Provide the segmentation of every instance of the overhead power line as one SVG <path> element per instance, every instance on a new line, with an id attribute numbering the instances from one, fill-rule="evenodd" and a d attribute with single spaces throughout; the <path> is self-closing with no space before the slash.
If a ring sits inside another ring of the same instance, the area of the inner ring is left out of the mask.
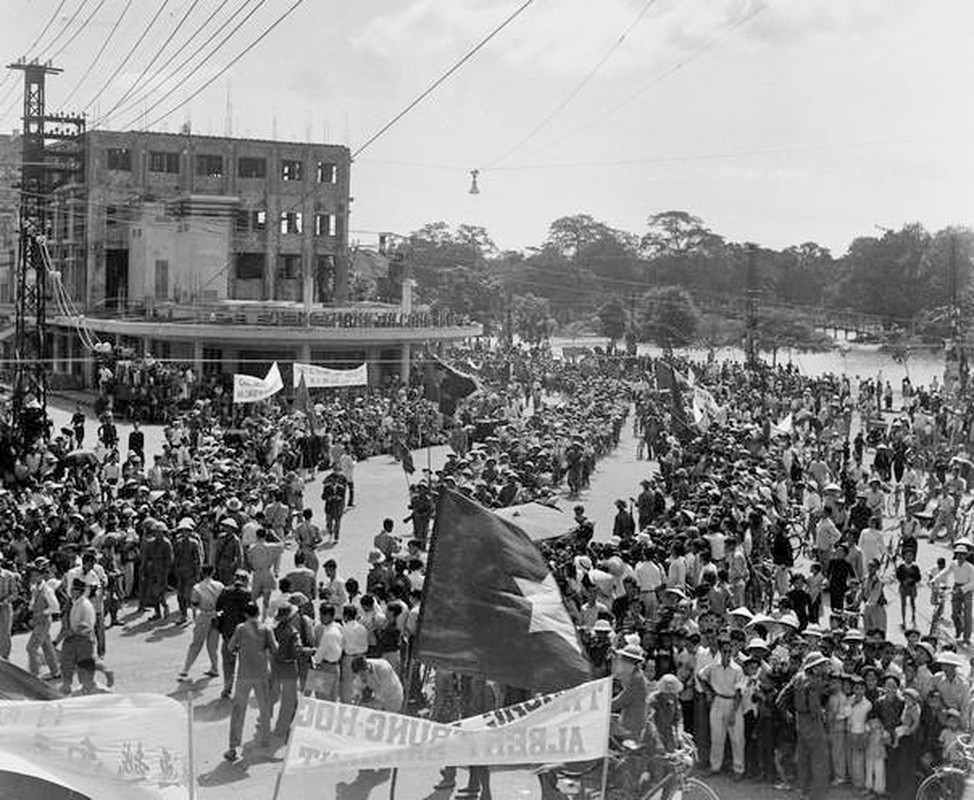
<path id="1" fill-rule="evenodd" d="M 25 50 L 23 55 L 28 58 L 34 49 L 46 34 L 59 15 L 68 0 L 60 0 L 59 4 L 38 35 Z M 19 81 L 14 80 L 13 84 L 4 94 L 0 99 L 0 107 L 6 103 L 10 96 L 19 86 Z M 14 78 L 15 72 L 8 72 L 0 82 L 1 86 Z M 0 118 L 6 117 L 10 113 L 8 111 L 0 115 Z"/>
<path id="2" fill-rule="evenodd" d="M 141 94 L 137 97 L 133 98 L 120 109 L 119 116 L 124 115 L 137 108 L 144 106 L 145 101 L 173 79 L 181 76 L 185 68 L 229 25 L 241 14 L 253 0 L 243 0 L 237 8 L 224 20 L 216 28 L 190 55 L 185 58 L 157 83 L 151 88 L 145 88 L 152 84 L 158 76 L 200 34 L 226 5 L 229 0 L 223 0 L 219 6 L 201 26 L 172 54 L 154 72 L 146 81 Z M 219 45 L 210 54 L 214 53 L 219 49 Z"/>
<path id="3" fill-rule="evenodd" d="M 246 0 L 188 57 L 153 87 L 153 82 L 209 25 L 212 20 L 217 17 L 230 0 L 221 0 L 220 4 L 172 54 L 161 64 L 154 71 L 145 81 L 139 96 L 132 99 L 120 109 L 120 114 L 125 114 L 131 109 L 142 106 L 146 100 L 174 77 L 178 76 L 183 67 L 187 64 L 200 52 L 247 6 L 250 0 Z"/>
<path id="4" fill-rule="evenodd" d="M 480 50 L 530 6 L 535 0 L 526 0 L 517 9 L 495 28 L 416 98 L 394 117 L 361 145 L 352 155 L 353 160 L 369 147 L 456 72 Z"/>
<path id="5" fill-rule="evenodd" d="M 729 25 L 709 39 L 705 43 L 686 58 L 675 63 L 651 80 L 637 89 L 621 101 L 566 134 L 543 148 L 541 152 L 545 152 L 596 125 L 605 121 L 649 90 L 655 87 L 685 67 L 702 57 L 723 40 L 753 20 L 770 6 L 771 0 L 767 0 Z"/>
<path id="6" fill-rule="evenodd" d="M 37 56 L 39 61 L 43 61 L 50 50 L 56 44 L 72 25 L 87 4 L 89 0 L 81 0 L 79 5 L 54 37 Z"/>
<path id="7" fill-rule="evenodd" d="M 658 0 L 647 0 L 636 17 L 628 26 L 608 50 L 561 102 L 527 134 L 499 157 L 487 165 L 486 169 L 493 168 L 505 161 L 512 155 L 535 138 L 550 122 L 573 101 L 591 81 L 599 71 L 610 59 L 655 4 Z"/>
<path id="8" fill-rule="evenodd" d="M 133 0 L 128 0 L 113 25 L 94 58 L 90 61 L 85 71 L 64 100 L 61 106 L 66 106 L 69 100 L 76 94 L 78 90 L 93 70 L 106 50 L 114 35 L 122 21 L 132 4 Z"/>
<path id="9" fill-rule="evenodd" d="M 84 107 L 85 110 L 89 109 L 106 90 L 110 87 L 117 76 L 119 75 L 148 34 L 169 3 L 169 0 L 162 0 L 157 9 L 154 15 L 135 43 L 126 54 L 116 69 Z"/>
<path id="10" fill-rule="evenodd" d="M 102 119 L 108 118 L 136 89 L 145 77 L 148 72 L 159 58 L 188 19 L 198 5 L 201 0 L 193 0 L 187 10 L 165 40 L 143 69 L 138 77 L 129 88 L 110 109 L 106 113 L 102 115 Z"/>
<path id="11" fill-rule="evenodd" d="M 63 53 L 66 48 L 70 46 L 87 27 L 91 21 L 98 13 L 104 5 L 107 0 L 101 0 L 96 7 L 82 23 L 78 28 L 61 47 L 50 56 L 50 60 L 55 60 Z"/>
<path id="12" fill-rule="evenodd" d="M 145 109 L 138 114 L 126 127 L 133 127 L 140 116 L 146 120 L 146 128 L 151 127 L 147 121 L 149 112 L 158 107 L 181 88 L 214 57 L 237 32 L 266 4 L 267 0 L 260 0 L 247 13 L 203 58 L 190 72 L 183 77 L 164 94 Z M 154 120 L 152 124 L 164 118 L 190 100 L 186 100 L 174 107 L 166 114 Z M 297 6 L 293 6 L 274 22 L 275 26 Z M 208 86 L 216 78 L 214 77 L 204 84 L 202 88 Z M 241 9 L 251 1 L 246 0 Z M 268 28 L 264 35 L 268 33 Z M 215 37 L 211 36 L 210 40 Z"/>

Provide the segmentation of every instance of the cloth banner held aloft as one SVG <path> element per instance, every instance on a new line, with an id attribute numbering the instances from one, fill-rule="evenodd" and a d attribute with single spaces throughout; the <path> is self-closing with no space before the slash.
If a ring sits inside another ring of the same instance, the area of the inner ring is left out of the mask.
<path id="1" fill-rule="evenodd" d="M 233 397 L 233 403 L 251 403 L 263 401 L 273 396 L 283 389 L 283 382 L 277 362 L 275 361 L 263 379 L 254 376 L 234 374 Z"/>
<path id="2" fill-rule="evenodd" d="M 293 365 L 293 373 L 295 385 L 297 385 L 303 376 L 307 388 L 336 388 L 341 387 L 368 386 L 368 372 L 366 362 L 352 369 L 334 369 L 296 362 Z"/>
<path id="3" fill-rule="evenodd" d="M 150 694 L 118 695 L 106 694 L 47 701 L 0 701 L 0 797 L 65 796 L 66 789 L 99 800 L 187 800 L 191 781 L 186 707 L 168 697 Z"/>
<path id="4" fill-rule="evenodd" d="M 291 732 L 284 770 L 289 773 L 320 769 L 357 767 L 365 769 L 446 765 L 485 766 L 558 763 L 602 758 L 607 752 L 612 695 L 609 677 L 450 724 L 440 724 L 424 719 L 302 696 Z"/>

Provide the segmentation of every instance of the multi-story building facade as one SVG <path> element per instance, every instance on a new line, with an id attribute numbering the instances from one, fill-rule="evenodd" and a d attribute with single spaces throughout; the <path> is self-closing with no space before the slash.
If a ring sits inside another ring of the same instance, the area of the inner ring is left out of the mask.
<path id="1" fill-rule="evenodd" d="M 83 317 L 71 320 L 67 308 L 52 308 L 55 371 L 90 377 L 76 332 L 81 324 L 102 339 L 160 357 L 186 360 L 204 371 L 258 371 L 265 360 L 298 360 L 325 363 L 374 362 L 407 373 L 411 345 L 453 340 L 479 334 L 480 327 L 396 306 L 348 305 L 349 266 L 348 245 L 351 158 L 347 147 L 326 144 L 294 143 L 179 134 L 94 130 L 85 133 L 84 179 L 58 187 L 51 200 L 51 254 L 66 294 Z M 378 378 L 383 369 L 369 371 Z"/>

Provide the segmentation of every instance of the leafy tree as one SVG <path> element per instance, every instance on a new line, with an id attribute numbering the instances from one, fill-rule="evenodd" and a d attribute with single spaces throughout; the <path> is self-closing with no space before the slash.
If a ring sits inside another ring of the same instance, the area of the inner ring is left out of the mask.
<path id="1" fill-rule="evenodd" d="M 618 298 L 612 298 L 602 305 L 597 313 L 600 333 L 609 339 L 609 353 L 614 352 L 616 342 L 626 334 L 627 313 L 622 303 Z"/>
<path id="2" fill-rule="evenodd" d="M 598 222 L 588 214 L 579 214 L 557 218 L 550 226 L 547 238 L 544 244 L 568 258 L 573 258 L 577 256 L 588 246 L 601 239 L 612 238 L 615 231 L 604 223 Z"/>
<path id="3" fill-rule="evenodd" d="M 724 242 L 723 238 L 706 227 L 701 219 L 685 211 L 676 211 L 672 210 L 651 215 L 647 220 L 648 232 L 642 237 L 641 244 L 644 251 L 651 257 L 667 256 L 684 257 L 694 254 L 707 253 L 718 249 Z"/>
<path id="4" fill-rule="evenodd" d="M 512 314 L 515 330 L 519 338 L 531 345 L 535 345 L 547 340 L 550 336 L 554 327 L 549 301 L 529 293 L 514 299 Z"/>
<path id="5" fill-rule="evenodd" d="M 701 316 L 688 292 L 678 286 L 669 286 L 648 291 L 643 298 L 643 338 L 653 341 L 665 351 L 690 345 L 695 339 Z"/>

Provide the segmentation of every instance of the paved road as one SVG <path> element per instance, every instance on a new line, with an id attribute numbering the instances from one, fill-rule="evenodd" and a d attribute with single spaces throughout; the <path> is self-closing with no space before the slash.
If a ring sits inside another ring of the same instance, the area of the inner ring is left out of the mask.
<path id="1" fill-rule="evenodd" d="M 226 750 L 230 703 L 219 698 L 222 681 L 202 678 L 202 670 L 206 669 L 205 654 L 197 663 L 191 684 L 181 686 L 175 681 L 191 636 L 190 629 L 133 616 L 130 609 L 122 614 L 123 626 L 108 630 L 108 663 L 117 673 L 116 692 L 163 692 L 184 702 L 193 695 L 196 766 L 202 800 L 266 800 L 271 797 L 285 749 L 282 742 L 272 754 L 245 748 L 243 760 L 230 766 L 220 756 Z M 327 554 L 338 561 L 340 574 L 364 579 L 366 556 L 384 517 L 396 519 L 398 533 L 407 534 L 402 524 L 408 496 L 407 482 L 400 466 L 385 455 L 361 463 L 356 470 L 356 506 L 345 515 L 341 543 Z M 620 447 L 599 465 L 590 488 L 579 498 L 596 524 L 596 537 L 605 538 L 610 532 L 615 498 L 634 496 L 640 482 L 656 465 L 635 459 L 635 442 L 627 425 Z M 283 784 L 282 798 L 334 798 L 354 800 L 389 797 L 389 784 L 385 778 L 336 774 L 327 786 L 318 781 L 306 786 L 289 777 Z M 436 774 L 400 773 L 396 796 L 405 800 L 449 800 L 450 792 L 432 792 Z M 532 798 L 538 795 L 536 780 L 522 772 L 503 772 L 494 776 L 495 798 Z M 722 797 L 740 800 L 788 795 L 749 785 L 739 785 L 719 781 L 715 783 Z M 436 470 L 445 460 L 446 447 L 414 452 L 415 463 L 420 469 L 428 463 Z M 321 520 L 320 481 L 316 479 L 305 492 L 317 519 Z M 921 542 L 920 564 L 925 571 L 942 549 Z M 161 447 L 161 430 L 147 425 L 146 434 L 148 456 Z M 890 631 L 897 631 L 900 623 L 894 585 L 890 590 Z M 25 636 L 15 638 L 13 660 L 26 667 Z M 244 740 L 252 737 L 257 711 L 250 709 Z M 54 409 L 55 424 L 62 425 L 70 415 L 65 409 Z M 929 606 L 925 592 L 921 591 L 920 615 L 929 618 Z M 293 551 L 287 551 L 282 567 L 291 568 Z M 129 426 L 121 424 L 121 441 L 125 443 Z M 570 512 L 572 502 L 564 500 L 561 507 Z"/>

